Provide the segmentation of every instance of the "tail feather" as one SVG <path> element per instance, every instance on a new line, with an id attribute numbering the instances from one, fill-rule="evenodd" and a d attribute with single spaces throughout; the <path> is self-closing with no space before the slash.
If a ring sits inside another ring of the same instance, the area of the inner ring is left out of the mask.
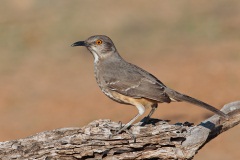
<path id="1" fill-rule="evenodd" d="M 191 97 L 177 92 L 171 89 L 167 88 L 166 88 L 165 92 L 168 94 L 170 98 L 175 100 L 176 101 L 185 101 L 192 104 L 197 105 L 206 109 L 213 112 L 213 113 L 217 114 L 222 117 L 226 119 L 229 119 L 229 116 L 221 111 L 210 105 L 206 103 Z"/>

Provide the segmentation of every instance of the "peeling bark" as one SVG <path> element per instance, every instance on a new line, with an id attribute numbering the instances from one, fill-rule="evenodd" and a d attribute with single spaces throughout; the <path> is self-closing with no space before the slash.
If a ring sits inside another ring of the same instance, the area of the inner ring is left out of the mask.
<path id="1" fill-rule="evenodd" d="M 150 123 L 141 126 L 136 124 L 128 130 L 132 133 L 125 132 L 109 138 L 113 131 L 119 127 L 118 123 L 107 120 L 96 120 L 81 128 L 63 128 L 39 133 L 33 136 L 22 139 L 4 142 L 0 142 L 0 159 L 4 160 L 15 159 L 20 159 L 56 160 L 62 159 L 66 160 L 89 159 L 102 159 L 106 160 L 129 159 L 192 159 L 197 152 L 207 143 L 217 136 L 240 123 L 240 101 L 227 104 L 223 107 L 222 111 L 229 114 L 231 116 L 228 121 L 216 115 L 209 118 L 197 125 L 193 125 L 190 123 L 180 123 L 173 125 L 168 124 L 166 121 L 155 119 L 151 119 Z M 132 137 L 133 133 L 136 138 L 136 143 Z"/>

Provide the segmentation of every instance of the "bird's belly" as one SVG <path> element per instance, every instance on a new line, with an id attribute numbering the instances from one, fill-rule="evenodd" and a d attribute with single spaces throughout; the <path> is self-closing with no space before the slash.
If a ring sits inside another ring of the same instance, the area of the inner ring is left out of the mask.
<path id="1" fill-rule="evenodd" d="M 152 107 L 155 104 L 159 102 L 156 102 L 156 101 L 145 98 L 136 98 L 124 95 L 114 91 L 111 92 L 111 93 L 114 98 L 122 102 L 122 103 L 129 104 L 136 106 L 140 104 L 144 106 L 146 108 Z"/>
<path id="2" fill-rule="evenodd" d="M 104 81 L 101 80 L 100 77 L 96 76 L 96 80 L 101 90 L 106 96 L 115 101 L 119 103 L 125 104 L 136 105 L 138 104 L 136 103 L 140 103 L 144 106 L 148 108 L 148 107 L 152 106 L 152 105 L 157 103 L 156 101 L 145 98 L 135 98 L 124 95 L 110 89 L 105 85 Z"/>
<path id="3" fill-rule="evenodd" d="M 117 96 L 114 94 L 113 93 L 111 90 L 101 88 L 100 84 L 99 86 L 104 94 L 111 99 L 119 103 L 126 104 L 131 104 L 129 103 L 128 103 L 120 98 L 121 97 Z"/>

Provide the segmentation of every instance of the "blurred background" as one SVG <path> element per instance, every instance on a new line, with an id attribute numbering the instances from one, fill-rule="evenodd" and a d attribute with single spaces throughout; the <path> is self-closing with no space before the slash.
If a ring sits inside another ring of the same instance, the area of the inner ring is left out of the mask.
<path id="1" fill-rule="evenodd" d="M 207 102 L 220 109 L 225 104 L 239 99 L 240 78 L 240 1 L 235 0 L 191 1 L 161 1 L 155 0 L 147 1 L 139 0 L 117 1 L 106 0 L 98 1 L 90 0 L 86 1 L 80 0 L 54 0 L 50 1 L 44 0 L 2 0 L 0 8 L 0 128 L 0 141 L 12 140 L 29 136 L 42 131 L 65 127 L 79 127 L 97 119 L 109 119 L 116 121 L 128 122 L 137 112 L 136 107 L 118 104 L 109 99 L 101 92 L 96 83 L 93 71 L 93 57 L 84 47 L 69 47 L 74 41 L 84 40 L 90 36 L 98 34 L 103 34 L 111 37 L 121 55 L 130 62 L 142 67 L 153 74 L 168 86 L 176 90 Z M 238 126 L 223 134 L 222 134 L 204 147 L 194 159 L 215 159 L 222 160 L 239 158 L 240 127 Z M 213 114 L 209 111 L 186 103 L 173 103 L 169 104 L 160 104 L 153 117 L 168 120 L 172 123 L 189 121 L 197 124 Z"/>

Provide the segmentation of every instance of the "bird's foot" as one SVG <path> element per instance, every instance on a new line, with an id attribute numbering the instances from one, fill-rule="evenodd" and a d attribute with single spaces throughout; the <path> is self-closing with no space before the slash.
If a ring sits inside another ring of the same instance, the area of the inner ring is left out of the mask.
<path id="1" fill-rule="evenodd" d="M 111 130 L 114 132 L 112 134 L 113 136 L 119 134 L 123 131 L 126 131 L 125 128 L 126 130 L 126 126 L 123 126 L 122 122 L 120 121 L 118 122 L 119 126 L 116 128 Z M 127 126 L 127 128 L 128 128 L 128 127 Z"/>
<path id="2" fill-rule="evenodd" d="M 116 135 L 120 133 L 121 129 L 123 128 L 122 123 L 120 120 L 119 123 L 118 121 L 119 126 L 113 129 L 111 129 L 112 134 L 108 137 L 111 138 Z"/>
<path id="3" fill-rule="evenodd" d="M 117 129 L 113 131 L 113 132 L 110 136 L 109 134 L 109 139 L 113 139 L 111 138 L 117 135 L 123 133 L 121 132 L 125 132 L 129 134 L 134 141 L 134 144 L 136 142 L 136 138 L 134 134 L 129 131 L 128 128 L 130 126 L 123 126 L 121 121 L 119 121 L 119 127 L 117 127 Z"/>

